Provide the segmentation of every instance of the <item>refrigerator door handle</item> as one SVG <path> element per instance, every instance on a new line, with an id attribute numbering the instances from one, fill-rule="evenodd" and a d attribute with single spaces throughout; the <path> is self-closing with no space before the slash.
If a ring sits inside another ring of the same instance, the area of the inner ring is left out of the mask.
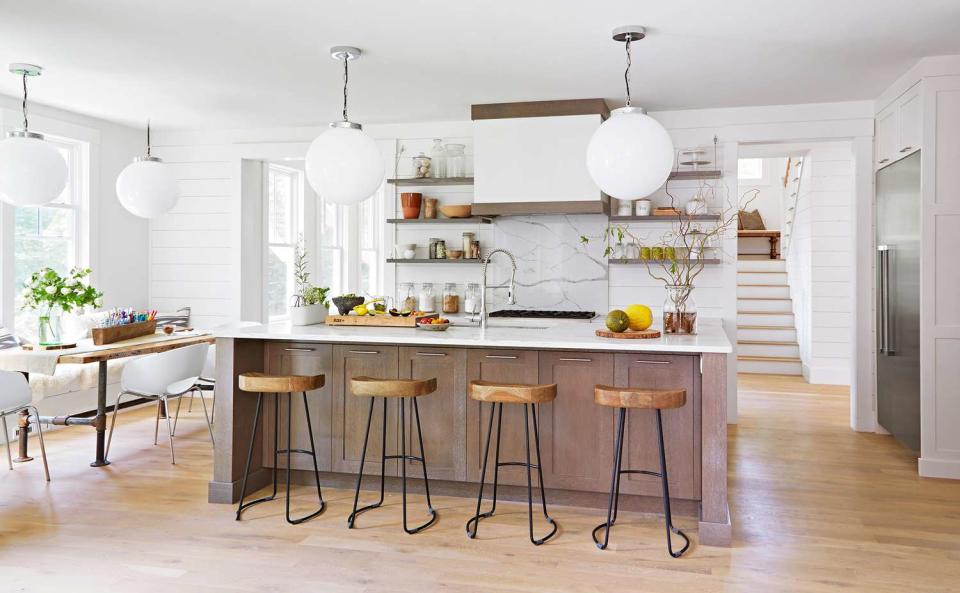
<path id="1" fill-rule="evenodd" d="M 888 356 L 893 355 L 894 351 L 891 345 L 891 321 L 890 292 L 890 253 L 893 248 L 889 245 L 878 245 L 879 292 L 880 292 L 879 352 Z"/>

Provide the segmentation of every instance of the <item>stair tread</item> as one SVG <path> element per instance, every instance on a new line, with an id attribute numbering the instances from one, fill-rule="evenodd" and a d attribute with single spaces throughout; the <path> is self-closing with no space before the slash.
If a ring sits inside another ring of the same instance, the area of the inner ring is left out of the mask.
<path id="1" fill-rule="evenodd" d="M 793 362 L 800 363 L 801 359 L 797 357 L 762 356 L 754 355 L 738 355 L 736 360 L 753 361 L 780 362 Z"/>
<path id="2" fill-rule="evenodd" d="M 798 342 L 794 341 L 787 341 L 765 340 L 737 340 L 736 344 L 755 345 L 786 346 L 799 346 Z"/>

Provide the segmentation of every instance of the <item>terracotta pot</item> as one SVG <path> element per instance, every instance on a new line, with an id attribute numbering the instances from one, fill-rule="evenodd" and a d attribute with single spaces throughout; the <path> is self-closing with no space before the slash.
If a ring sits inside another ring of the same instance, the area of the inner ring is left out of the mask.
<path id="1" fill-rule="evenodd" d="M 409 193 L 401 193 L 401 204 L 404 219 L 414 219 L 419 218 L 422 201 L 422 193 L 411 192 Z"/>
<path id="2" fill-rule="evenodd" d="M 429 219 L 435 219 L 437 216 L 437 206 L 438 200 L 435 198 L 425 198 L 424 218 Z"/>

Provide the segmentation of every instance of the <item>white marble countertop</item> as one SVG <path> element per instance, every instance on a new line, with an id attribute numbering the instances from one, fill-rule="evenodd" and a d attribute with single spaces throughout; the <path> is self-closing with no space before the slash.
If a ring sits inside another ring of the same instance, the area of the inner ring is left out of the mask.
<path id="1" fill-rule="evenodd" d="M 239 324 L 213 329 L 214 335 L 219 338 L 233 338 L 336 343 L 386 344 L 454 347 L 514 348 L 518 349 L 701 353 L 730 353 L 733 349 L 719 320 L 706 320 L 698 324 L 698 334 L 691 336 L 668 335 L 655 339 L 618 339 L 602 338 L 595 335 L 595 330 L 603 327 L 602 323 L 588 322 L 550 324 L 549 320 L 536 320 L 542 322 L 539 326 L 529 327 L 529 319 L 523 326 L 508 327 L 499 322 L 482 331 L 479 327 L 455 325 L 440 333 L 410 328 L 328 326 L 324 325 L 292 326 L 288 323 L 262 324 Z"/>

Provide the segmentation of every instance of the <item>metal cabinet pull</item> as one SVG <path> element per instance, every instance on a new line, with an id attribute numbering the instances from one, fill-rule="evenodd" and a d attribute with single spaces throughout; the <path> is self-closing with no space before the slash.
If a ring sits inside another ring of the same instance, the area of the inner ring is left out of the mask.
<path id="1" fill-rule="evenodd" d="M 566 362 L 592 362 L 592 359 L 588 358 L 559 358 L 559 361 Z"/>
<path id="2" fill-rule="evenodd" d="M 424 352 L 416 352 L 417 357 L 418 356 L 431 357 L 444 357 L 448 355 L 446 353 Z"/>
<path id="3" fill-rule="evenodd" d="M 291 352 L 311 352 L 315 351 L 315 348 L 299 347 L 288 347 L 283 349 L 286 351 Z"/>
<path id="4" fill-rule="evenodd" d="M 889 162 L 889 159 L 887 158 L 885 158 L 878 161 L 878 164 L 883 164 Z"/>
<path id="5" fill-rule="evenodd" d="M 513 355 L 486 355 L 486 358 L 491 359 L 499 359 L 514 360 L 518 358 L 517 356 Z"/>
<path id="6" fill-rule="evenodd" d="M 906 146 L 899 151 L 900 153 L 904 153 L 910 151 L 914 147 L 910 146 Z"/>
<path id="7" fill-rule="evenodd" d="M 671 361 L 664 361 L 642 360 L 636 360 L 635 363 L 644 364 L 656 364 L 660 365 L 667 364 L 671 364 Z"/>
<path id="8" fill-rule="evenodd" d="M 351 355 L 352 354 L 375 355 L 381 353 L 378 351 L 372 351 L 354 350 L 350 350 L 348 351 Z"/>

